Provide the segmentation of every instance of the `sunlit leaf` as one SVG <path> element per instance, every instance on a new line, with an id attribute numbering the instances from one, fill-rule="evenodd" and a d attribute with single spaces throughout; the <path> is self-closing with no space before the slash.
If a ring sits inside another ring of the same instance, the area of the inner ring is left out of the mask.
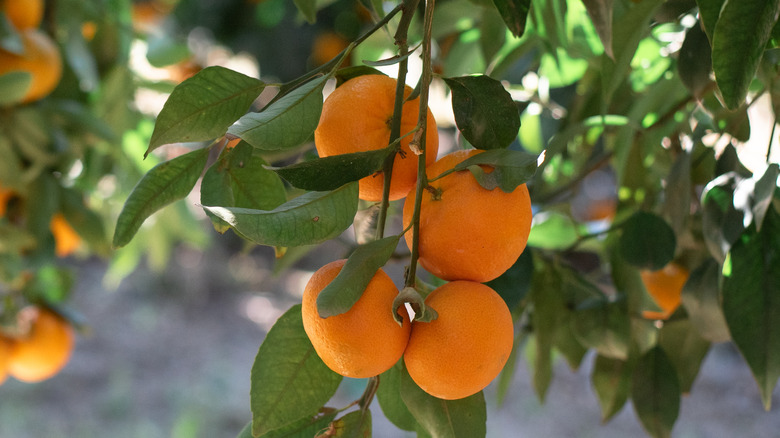
<path id="1" fill-rule="evenodd" d="M 117 248 L 124 246 L 131 240 L 146 219 L 156 211 L 172 202 L 183 198 L 191 191 L 201 174 L 207 162 L 209 152 L 209 148 L 203 148 L 185 154 L 157 165 L 153 168 L 139 181 L 126 201 L 118 217 L 113 239 L 113 246 Z"/>
<path id="2" fill-rule="evenodd" d="M 259 149 L 266 150 L 281 150 L 298 146 L 311 137 L 319 121 L 323 103 L 322 89 L 329 76 L 321 76 L 302 85 L 271 104 L 260 112 L 254 112 L 246 114 L 237 121 L 227 130 L 228 134 L 239 137 Z"/>
<path id="3" fill-rule="evenodd" d="M 242 208 L 203 206 L 205 210 L 214 214 L 229 224 L 241 235 L 258 244 L 263 245 L 285 247 L 314 244 L 336 237 L 350 226 L 354 218 L 358 206 L 357 183 L 352 183 L 330 192 L 308 192 L 270 211 Z"/>
<path id="4" fill-rule="evenodd" d="M 780 216 L 772 208 L 767 212 L 761 232 L 757 232 L 752 224 L 733 245 L 729 254 L 724 268 L 722 290 L 723 309 L 733 340 L 749 365 L 759 387 L 765 407 L 769 410 L 773 390 L 780 375 L 780 268 Z"/>
<path id="5" fill-rule="evenodd" d="M 712 63 L 716 81 L 726 107 L 736 110 L 744 101 L 750 84 L 757 71 L 762 54 L 769 39 L 780 9 L 780 0 L 756 0 L 749 2 L 741 2 L 727 1 L 723 6 L 712 35 Z"/>
<path id="6" fill-rule="evenodd" d="M 391 147 L 377 150 L 342 154 L 310 160 L 284 167 L 268 167 L 295 187 L 307 190 L 324 191 L 333 190 L 346 184 L 371 175 L 381 170 L 385 161 L 392 151 Z"/>
<path id="7" fill-rule="evenodd" d="M 161 145 L 178 142 L 190 142 L 210 140 L 222 136 L 231 124 L 244 114 L 266 85 L 261 81 L 223 67 L 211 66 L 202 70 L 176 87 L 159 113 L 146 155 Z"/>
<path id="8" fill-rule="evenodd" d="M 545 249 L 557 249 L 561 250 L 569 247 L 577 241 L 578 237 L 576 226 L 570 217 L 556 212 L 542 212 L 536 216 L 528 240 L 528 245 L 534 247 Z"/>
<path id="9" fill-rule="evenodd" d="M 670 436 L 672 428 L 679 414 L 680 402 L 680 388 L 676 370 L 661 346 L 656 346 L 643 355 L 639 360 L 634 371 L 631 392 L 631 398 L 636 412 L 642 424 L 651 436 L 661 438 Z"/>
<path id="10" fill-rule="evenodd" d="M 252 431 L 255 436 L 260 436 L 271 431 L 288 426 L 301 420 L 310 420 L 333 395 L 343 378 L 329 369 L 318 356 L 304 331 L 300 303 L 292 307 L 278 319 L 266 336 L 258 351 L 251 371 L 250 403 L 253 416 Z"/>
<path id="11" fill-rule="evenodd" d="M 511 96 L 500 82 L 485 75 L 478 76 L 465 76 L 453 78 L 444 78 L 452 93 L 452 105 L 457 126 L 467 140 L 478 149 L 494 149 L 505 148 L 516 139 L 520 125 L 520 119 L 518 109 Z"/>
<path id="12" fill-rule="evenodd" d="M 614 55 L 612 49 L 612 0 L 583 0 L 584 4 L 596 31 L 604 47 L 605 52 L 609 57 L 614 59 Z"/>
<path id="13" fill-rule="evenodd" d="M 371 280 L 379 269 L 386 264 L 397 246 L 401 235 L 396 235 L 377 240 L 358 246 L 350 256 L 336 277 L 320 292 L 317 298 L 317 308 L 320 316 L 325 318 L 347 312 L 360 298 Z M 386 311 L 391 312 L 390 307 Z"/>

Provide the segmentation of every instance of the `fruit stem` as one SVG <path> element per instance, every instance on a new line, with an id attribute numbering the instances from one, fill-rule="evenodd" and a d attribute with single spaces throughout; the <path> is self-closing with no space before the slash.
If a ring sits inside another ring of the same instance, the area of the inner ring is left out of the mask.
<path id="1" fill-rule="evenodd" d="M 395 43 L 398 47 L 400 59 L 397 77 L 393 116 L 391 121 L 389 145 L 398 140 L 401 134 L 401 121 L 405 90 L 405 85 L 408 68 L 408 31 L 419 0 L 409 0 L 402 3 L 403 9 L 395 37 Z M 395 149 L 385 160 L 383 167 L 383 194 L 377 222 L 376 238 L 381 240 L 384 236 L 389 200 L 390 186 L 394 160 L 399 149 Z"/>
<path id="2" fill-rule="evenodd" d="M 365 390 L 358 402 L 361 411 L 366 411 L 369 407 L 378 389 L 380 379 L 378 375 L 372 377 L 368 379 L 367 385 Z"/>
<path id="3" fill-rule="evenodd" d="M 416 144 L 420 152 L 418 156 L 418 180 L 415 188 L 416 192 L 412 221 L 412 229 L 413 233 L 410 264 L 405 281 L 405 286 L 414 287 L 416 280 L 416 271 L 419 254 L 419 233 L 420 213 L 423 191 L 428 185 L 426 169 L 426 148 L 425 141 L 426 137 L 429 90 L 432 75 L 431 56 L 431 41 L 433 12 L 436 0 L 426 0 L 423 28 L 422 55 L 422 71 L 420 85 L 418 131 L 409 146 L 414 150 Z"/>

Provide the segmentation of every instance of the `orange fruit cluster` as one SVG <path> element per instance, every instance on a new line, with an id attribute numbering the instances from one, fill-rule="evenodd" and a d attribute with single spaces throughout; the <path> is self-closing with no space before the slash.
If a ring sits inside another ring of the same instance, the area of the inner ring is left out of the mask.
<path id="1" fill-rule="evenodd" d="M 30 383 L 42 381 L 50 378 L 57 374 L 69 361 L 75 344 L 75 332 L 72 326 L 65 320 L 49 310 L 34 306 L 28 306 L 21 310 L 18 316 L 21 333 L 12 337 L 0 334 L 0 385 L 4 382 L 9 375 L 21 381 Z"/>
<path id="2" fill-rule="evenodd" d="M 395 98 L 396 79 L 381 75 L 363 75 L 347 81 L 333 91 L 324 102 L 318 126 L 315 131 L 314 136 L 316 150 L 321 157 L 382 149 L 389 145 Z M 416 129 L 419 112 L 419 98 L 406 100 L 402 106 L 400 151 L 395 157 L 391 179 L 390 192 L 390 200 L 396 200 L 405 197 L 415 185 L 417 180 L 417 155 L 413 153 L 409 145 L 414 135 L 405 135 Z M 373 203 L 382 200 L 384 177 L 379 173 L 359 180 L 359 198 Z M 435 160 L 438 149 L 438 134 L 435 120 L 429 109 L 427 114 L 426 147 L 426 160 L 428 165 Z M 406 98 L 411 94 L 412 90 L 408 85 L 405 90 Z"/>
<path id="3" fill-rule="evenodd" d="M 684 267 L 674 262 L 671 262 L 659 270 L 653 271 L 646 270 L 640 271 L 640 276 L 645 287 L 648 293 L 662 311 L 643 311 L 642 316 L 647 319 L 668 319 L 680 305 L 682 292 L 684 286 L 689 276 L 689 271 Z"/>
<path id="4" fill-rule="evenodd" d="M 43 98 L 52 92 L 59 83 L 62 75 L 62 59 L 59 49 L 54 41 L 45 33 L 38 29 L 43 16 L 43 0 L 5 0 L 0 3 L 0 8 L 19 33 L 23 48 L 22 53 L 16 53 L 0 48 L 0 75 L 16 72 L 28 72 L 31 76 L 31 81 L 28 89 L 21 99 L 21 103 L 28 103 Z"/>

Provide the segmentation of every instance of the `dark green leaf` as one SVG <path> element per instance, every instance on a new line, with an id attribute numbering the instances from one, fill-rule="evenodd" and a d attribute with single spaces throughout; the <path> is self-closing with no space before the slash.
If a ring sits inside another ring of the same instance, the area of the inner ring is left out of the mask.
<path id="1" fill-rule="evenodd" d="M 659 438 L 669 437 L 673 426 L 679 414 L 680 400 L 680 388 L 675 368 L 661 347 L 657 345 L 639 358 L 633 377 L 631 396 L 634 408 L 642 424 L 651 436 Z"/>
<path id="2" fill-rule="evenodd" d="M 317 414 L 312 417 L 303 418 L 288 425 L 268 432 L 256 438 L 311 438 L 321 431 L 325 430 L 338 413 L 336 409 L 324 407 Z M 255 438 L 252 432 L 252 422 L 250 421 L 237 438 Z"/>
<path id="3" fill-rule="evenodd" d="M 723 5 L 727 0 L 695 0 L 698 6 L 702 24 L 703 27 L 709 40 L 712 41 L 712 36 L 722 9 Z"/>
<path id="4" fill-rule="evenodd" d="M 620 254 L 626 261 L 641 269 L 656 270 L 660 269 L 673 259 L 676 247 L 676 238 L 673 230 L 662 218 L 649 212 L 639 211 L 629 218 L 624 225 L 619 244 Z"/>
<path id="5" fill-rule="evenodd" d="M 488 190 L 498 187 L 503 191 L 509 193 L 513 191 L 520 185 L 525 183 L 533 177 L 537 167 L 537 156 L 525 152 L 507 149 L 494 149 L 477 154 L 459 163 L 449 172 L 469 169 L 482 187 Z M 481 165 L 491 166 L 494 170 L 488 173 L 478 166 Z"/>
<path id="6" fill-rule="evenodd" d="M 776 163 L 771 163 L 767 168 L 764 174 L 755 182 L 755 187 L 751 201 L 754 221 L 757 231 L 761 231 L 762 225 L 767 212 L 770 206 L 776 190 L 777 190 L 778 176 L 780 173 L 780 166 Z"/>
<path id="7" fill-rule="evenodd" d="M 1 75 L 0 76 L 0 107 L 16 103 L 20 101 L 26 94 L 32 82 L 32 76 L 29 72 L 23 71 L 12 71 Z"/>
<path id="8" fill-rule="evenodd" d="M 130 241 L 147 218 L 162 207 L 187 196 L 194 186 L 201 174 L 207 162 L 209 152 L 209 148 L 202 148 L 185 154 L 157 165 L 153 168 L 139 181 L 126 201 L 118 217 L 113 239 L 113 246 L 117 248 L 124 246 Z"/>
<path id="9" fill-rule="evenodd" d="M 190 142 L 210 140 L 222 136 L 231 125 L 248 110 L 253 101 L 257 98 L 266 85 L 261 81 L 219 66 L 211 66 L 202 70 L 176 87 L 159 113 L 146 155 L 161 145 L 178 142 Z"/>
<path id="10" fill-rule="evenodd" d="M 714 179 L 705 186 L 702 195 L 703 214 L 702 226 L 705 242 L 710 253 L 719 263 L 723 263 L 731 246 L 739 237 L 744 229 L 743 219 L 744 214 L 733 206 L 734 189 L 741 179 L 735 172 L 730 172 Z"/>
<path id="11" fill-rule="evenodd" d="M 603 422 L 607 422 L 622 409 L 629 396 L 631 385 L 631 381 L 633 370 L 633 366 L 631 362 L 615 359 L 608 358 L 603 356 L 596 356 L 595 362 L 591 376 L 591 383 L 597 396 L 601 411 L 601 418 Z"/>
<path id="12" fill-rule="evenodd" d="M 522 36 L 526 27 L 526 21 L 531 5 L 531 0 L 492 0 L 501 15 L 508 29 L 518 38 Z"/>
<path id="13" fill-rule="evenodd" d="M 247 113 L 228 129 L 229 134 L 240 137 L 258 149 L 267 150 L 281 150 L 298 146 L 310 138 L 319 121 L 323 103 L 322 89 L 329 76 L 321 76 L 302 85 L 271 104 L 258 113 Z"/>
<path id="14" fill-rule="evenodd" d="M 272 172 L 264 168 L 267 163 L 259 156 L 254 155 L 254 147 L 244 142 L 240 142 L 237 146 L 223 151 L 218 161 L 213 164 L 204 175 L 201 187 L 201 204 L 211 206 L 249 208 L 263 210 L 271 210 L 286 202 L 286 194 L 284 186 L 279 177 Z M 213 214 L 208 213 L 218 231 L 224 233 L 230 226 Z"/>
<path id="15" fill-rule="evenodd" d="M 594 348 L 602 356 L 610 358 L 624 360 L 628 358 L 630 342 L 630 323 L 625 302 L 608 301 L 601 299 L 594 299 L 583 302 L 576 310 L 572 320 L 573 331 L 579 340 L 585 347 Z"/>
<path id="16" fill-rule="evenodd" d="M 81 194 L 74 190 L 70 189 L 62 189 L 60 194 L 61 204 L 61 210 L 65 218 L 81 238 L 89 244 L 90 250 L 97 254 L 109 256 L 110 252 L 110 244 L 107 237 L 102 217 L 94 211 L 89 209 L 85 204 Z"/>
<path id="17" fill-rule="evenodd" d="M 749 365 L 758 384 L 765 407 L 769 410 L 773 390 L 780 375 L 780 268 L 780 215 L 770 208 L 765 218 L 761 232 L 756 231 L 752 224 L 734 244 L 729 253 L 723 272 L 724 277 L 722 287 L 723 309 L 733 340 Z"/>
<path id="18" fill-rule="evenodd" d="M 452 78 L 444 78 L 452 93 L 452 106 L 457 126 L 467 140 L 478 149 L 496 149 L 505 148 L 516 139 L 520 125 L 520 119 L 517 107 L 510 95 L 499 81 L 484 75 L 478 76 L 467 76 Z"/>
<path id="19" fill-rule="evenodd" d="M 543 403 L 552 378 L 552 349 L 555 338 L 555 334 L 561 324 L 566 311 L 566 304 L 563 291 L 563 279 L 559 271 L 552 265 L 546 264 L 542 266 L 537 266 L 533 277 L 530 298 L 533 304 L 533 312 L 531 316 L 531 323 L 533 327 L 535 353 L 534 357 L 532 381 L 538 397 Z"/>
<path id="20" fill-rule="evenodd" d="M 370 438 L 372 430 L 371 411 L 367 409 L 365 411 L 359 410 L 351 412 L 335 420 L 331 423 L 330 427 L 333 432 L 332 437 L 337 438 Z"/>
<path id="21" fill-rule="evenodd" d="M 316 22 L 317 4 L 317 0 L 294 0 L 294 3 L 308 23 L 312 24 Z"/>
<path id="22" fill-rule="evenodd" d="M 295 187 L 307 190 L 324 191 L 333 190 L 346 184 L 371 175 L 381 170 L 385 161 L 392 151 L 391 147 L 376 150 L 343 154 L 315 159 L 280 168 L 276 167 L 268 167 Z"/>
<path id="23" fill-rule="evenodd" d="M 333 395 L 343 378 L 329 369 L 317 355 L 304 330 L 301 313 L 301 304 L 292 307 L 278 319 L 266 336 L 258 351 L 251 373 L 250 402 L 253 415 L 252 431 L 255 436 L 260 436 L 274 430 L 291 425 L 302 419 L 309 421 Z"/>
<path id="24" fill-rule="evenodd" d="M 251 241 L 262 245 L 287 247 L 319 243 L 338 236 L 352 224 L 358 206 L 357 183 L 352 183 L 330 192 L 308 192 L 270 211 L 242 208 L 207 206 L 202 207 L 230 224 L 236 231 Z"/>
<path id="25" fill-rule="evenodd" d="M 677 370 L 681 392 L 686 394 L 690 392 L 703 361 L 709 350 L 710 343 L 701 337 L 695 330 L 691 321 L 687 319 L 679 319 L 665 322 L 659 334 L 659 343 Z"/>
<path id="26" fill-rule="evenodd" d="M 424 392 L 412 379 L 404 367 L 401 378 L 401 397 L 419 424 L 432 436 L 438 438 L 478 438 L 486 436 L 486 422 L 487 416 L 484 396 L 481 391 L 471 396 L 456 400 L 445 400 L 434 397 Z"/>
<path id="27" fill-rule="evenodd" d="M 714 343 L 728 341 L 731 336 L 721 307 L 719 281 L 721 273 L 721 266 L 713 259 L 708 259 L 692 272 L 683 289 L 682 296 L 682 302 L 694 327 L 702 338 Z"/>
<path id="28" fill-rule="evenodd" d="M 385 417 L 397 427 L 403 430 L 410 431 L 415 431 L 419 426 L 414 417 L 405 404 L 401 396 L 401 382 L 403 370 L 403 361 L 399 360 L 393 367 L 380 375 L 380 384 L 376 396 Z"/>
<path id="29" fill-rule="evenodd" d="M 367 286 L 378 270 L 387 263 L 398 244 L 400 236 L 396 235 L 377 240 L 358 246 L 354 252 L 350 255 L 340 272 L 320 293 L 317 298 L 317 307 L 319 315 L 324 318 L 341 314 L 346 312 L 359 300 Z"/>
<path id="30" fill-rule="evenodd" d="M 596 31 L 604 47 L 605 52 L 609 57 L 614 59 L 612 47 L 612 22 L 613 0 L 583 0 L 584 4 Z"/>
<path id="31" fill-rule="evenodd" d="M 780 0 L 756 0 L 748 2 L 727 1 L 723 6 L 712 34 L 712 63 L 716 81 L 726 107 L 736 110 L 744 101 L 750 84 L 757 71 L 760 60 L 780 11 Z"/>
<path id="32" fill-rule="evenodd" d="M 530 289 L 533 277 L 534 267 L 532 251 L 527 249 L 522 253 L 514 264 L 505 272 L 497 278 L 486 283 L 485 284 L 495 290 L 504 300 L 510 309 L 515 309 L 524 299 Z"/>
<path id="33" fill-rule="evenodd" d="M 710 77 L 710 73 L 712 69 L 712 59 L 710 43 L 700 24 L 698 23 L 686 31 L 686 35 L 679 53 L 678 62 L 677 66 L 679 75 L 683 83 L 693 96 L 700 98 L 703 92 L 711 81 Z"/>
<path id="34" fill-rule="evenodd" d="M 691 194 L 691 155 L 687 152 L 681 152 L 674 162 L 665 180 L 663 214 L 669 221 L 670 226 L 674 231 L 676 236 L 683 236 L 687 231 L 687 223 L 690 216 Z"/>
<path id="35" fill-rule="evenodd" d="M 353 66 L 342 68 L 336 71 L 334 75 L 333 75 L 336 80 L 337 87 L 349 80 L 359 76 L 373 74 L 378 75 L 382 75 L 386 76 L 386 74 L 374 68 L 370 67 L 366 65 L 356 65 L 358 66 Z"/>

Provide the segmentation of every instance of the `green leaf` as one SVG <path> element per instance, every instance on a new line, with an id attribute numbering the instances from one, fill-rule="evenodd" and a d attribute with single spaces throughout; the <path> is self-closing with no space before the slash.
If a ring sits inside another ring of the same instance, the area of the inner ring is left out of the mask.
<path id="1" fill-rule="evenodd" d="M 13 104 L 20 102 L 27 92 L 32 82 L 32 76 L 29 72 L 23 71 L 12 71 L 0 75 L 0 107 Z"/>
<path id="2" fill-rule="evenodd" d="M 487 190 L 492 190 L 498 186 L 504 192 L 510 193 L 533 177 L 537 167 L 537 156 L 525 152 L 507 149 L 494 149 L 474 155 L 459 163 L 450 171 L 446 172 L 438 178 L 448 173 L 467 169 L 471 171 L 481 186 Z M 486 165 L 493 167 L 493 171 L 488 173 L 479 166 Z"/>
<path id="3" fill-rule="evenodd" d="M 311 417 L 305 417 L 286 426 L 268 432 L 257 438 L 311 438 L 323 430 L 325 430 L 338 413 L 337 409 L 322 407 L 318 413 Z M 237 438 L 255 438 L 252 432 L 252 421 L 250 421 Z"/>
<path id="4" fill-rule="evenodd" d="M 401 397 L 401 382 L 404 364 L 400 359 L 395 365 L 385 372 L 380 375 L 380 384 L 377 391 L 376 396 L 380 406 L 386 418 L 398 428 L 407 431 L 414 431 L 418 429 L 419 425 Z"/>
<path id="5" fill-rule="evenodd" d="M 609 358 L 600 355 L 596 356 L 591 377 L 591 383 L 596 394 L 600 406 L 602 422 L 607 422 L 622 409 L 628 399 L 631 387 L 631 381 L 633 370 L 633 366 L 632 362 L 616 359 Z"/>
<path id="6" fill-rule="evenodd" d="M 714 179 L 707 184 L 702 193 L 702 204 L 703 208 L 702 227 L 705 243 L 710 253 L 719 263 L 723 263 L 732 244 L 737 240 L 744 230 L 743 213 L 735 208 L 733 202 L 734 192 L 737 185 L 742 179 L 734 172 L 729 172 Z"/>
<path id="7" fill-rule="evenodd" d="M 118 248 L 124 246 L 131 240 L 146 219 L 152 214 L 161 208 L 175 201 L 186 197 L 192 189 L 200 176 L 207 162 L 209 152 L 209 148 L 202 148 L 188 153 L 159 164 L 154 167 L 139 181 L 126 201 L 118 217 L 113 239 L 113 247 Z"/>
<path id="8" fill-rule="evenodd" d="M 613 0 L 583 0 L 584 4 L 596 31 L 601 41 L 607 56 L 614 59 L 612 47 L 612 20 Z"/>
<path id="9" fill-rule="evenodd" d="M 486 436 L 486 421 L 487 417 L 485 400 L 482 391 L 468 397 L 456 400 L 445 400 L 434 397 L 424 392 L 412 379 L 404 367 L 401 378 L 401 397 L 419 424 L 432 436 L 438 438 L 478 438 Z"/>
<path id="10" fill-rule="evenodd" d="M 770 206 L 776 190 L 777 189 L 778 177 L 780 174 L 780 166 L 776 163 L 771 163 L 767 168 L 764 173 L 755 183 L 753 195 L 751 200 L 754 222 L 756 226 L 756 230 L 760 232 L 763 224 L 764 219 Z"/>
<path id="11" fill-rule="evenodd" d="M 280 150 L 292 148 L 301 144 L 310 138 L 318 123 L 322 109 L 323 101 L 322 89 L 329 76 L 321 76 L 302 85 L 271 104 L 258 113 L 247 113 L 228 129 L 228 134 L 239 137 L 261 150 Z"/>
<path id="12" fill-rule="evenodd" d="M 748 2 L 727 1 L 723 6 L 712 34 L 712 63 L 716 81 L 726 107 L 736 109 L 744 102 L 750 84 L 758 69 L 760 60 L 780 11 L 780 0 L 756 0 Z"/>
<path id="13" fill-rule="evenodd" d="M 341 314 L 347 312 L 360 298 L 371 280 L 379 269 L 386 264 L 397 246 L 401 235 L 396 235 L 377 240 L 358 246 L 348 259 L 339 273 L 320 293 L 317 298 L 317 307 L 319 315 L 324 318 Z M 388 312 L 392 310 L 388 308 Z"/>
<path id="14" fill-rule="evenodd" d="M 484 61 L 489 64 L 504 45 L 506 38 L 506 29 L 504 25 L 502 16 L 495 8 L 487 7 L 482 7 L 479 25 L 480 35 L 479 41 Z"/>
<path id="15" fill-rule="evenodd" d="M 342 154 L 306 161 L 281 168 L 277 167 L 268 167 L 295 187 L 307 190 L 322 191 L 333 190 L 346 184 L 371 175 L 381 170 L 385 161 L 392 151 L 391 147 L 377 150 Z"/>
<path id="16" fill-rule="evenodd" d="M 701 19 L 701 23 L 709 40 L 712 41 L 712 35 L 724 4 L 727 0 L 695 0 L 699 8 L 699 12 Z"/>
<path id="17" fill-rule="evenodd" d="M 202 70 L 176 87 L 159 113 L 146 155 L 161 145 L 179 142 L 192 142 L 209 140 L 222 136 L 231 125 L 248 110 L 253 101 L 257 98 L 266 85 L 261 81 L 219 66 L 211 66 Z"/>
<path id="18" fill-rule="evenodd" d="M 339 235 L 351 225 L 358 207 L 358 192 L 357 183 L 352 183 L 330 192 L 308 192 L 270 211 L 244 208 L 205 206 L 203 208 L 230 224 L 236 231 L 248 239 L 261 245 L 289 247 L 323 242 Z"/>
<path id="19" fill-rule="evenodd" d="M 312 24 L 316 22 L 317 4 L 317 0 L 294 0 L 294 3 L 308 23 Z"/>
<path id="20" fill-rule="evenodd" d="M 619 245 L 620 255 L 631 264 L 641 269 L 656 270 L 660 269 L 673 259 L 676 247 L 676 239 L 673 229 L 660 217 L 649 212 L 639 211 L 627 220 L 623 227 L 623 232 L 620 238 Z"/>
<path id="21" fill-rule="evenodd" d="M 266 336 L 258 351 L 251 371 L 250 403 L 253 416 L 252 425 L 252 433 L 256 436 L 262 436 L 270 431 L 285 427 L 303 419 L 310 420 L 333 395 L 343 378 L 329 369 L 317 355 L 304 330 L 301 313 L 301 304 L 293 306 L 278 319 Z"/>
<path id="22" fill-rule="evenodd" d="M 659 334 L 659 343 L 677 370 L 681 392 L 685 394 L 689 393 L 698 374 L 702 363 L 710 348 L 710 342 L 702 338 L 696 331 L 691 321 L 687 319 L 679 319 L 665 322 Z"/>
<path id="23" fill-rule="evenodd" d="M 734 245 L 729 253 L 723 273 L 722 293 L 723 309 L 733 340 L 749 365 L 759 387 L 765 407 L 769 411 L 773 389 L 780 374 L 780 269 L 780 214 L 770 209 L 765 218 L 763 229 L 759 233 L 752 224 Z"/>
<path id="24" fill-rule="evenodd" d="M 615 301 L 609 301 L 602 299 L 592 299 L 584 302 L 576 309 L 572 322 L 572 328 L 578 340 L 586 347 L 593 348 L 602 356 L 610 358 L 624 360 L 628 358 L 630 342 L 630 323 L 625 302 Z"/>
<path id="25" fill-rule="evenodd" d="M 524 250 L 514 264 L 505 272 L 500 276 L 486 283 L 485 284 L 493 289 L 503 298 L 510 310 L 515 309 L 525 298 L 530 290 L 533 277 L 534 267 L 533 254 L 531 250 Z"/>
<path id="26" fill-rule="evenodd" d="M 90 250 L 97 254 L 108 256 L 110 253 L 110 244 L 107 237 L 102 216 L 87 207 L 84 202 L 82 194 L 75 190 L 62 188 L 60 194 L 61 206 L 61 210 L 66 220 L 83 240 L 89 244 Z"/>
<path id="27" fill-rule="evenodd" d="M 465 138 L 478 149 L 496 149 L 505 148 L 516 139 L 520 125 L 520 119 L 518 109 L 511 96 L 500 82 L 485 75 L 467 76 L 444 79 L 452 93 L 452 106 L 457 126 Z"/>
<path id="28" fill-rule="evenodd" d="M 674 162 L 665 180 L 663 214 L 667 219 L 676 236 L 684 236 L 688 229 L 687 224 L 690 216 L 691 194 L 691 163 L 692 159 L 690 153 L 683 151 L 678 156 Z"/>
<path id="29" fill-rule="evenodd" d="M 576 242 L 579 236 L 574 223 L 569 216 L 555 212 L 541 212 L 535 216 L 528 240 L 528 245 L 534 247 L 545 249 L 561 250 L 569 247 Z"/>
<path id="30" fill-rule="evenodd" d="M 240 142 L 237 146 L 223 151 L 219 159 L 207 171 L 204 175 L 201 186 L 201 204 L 209 206 L 232 207 L 248 208 L 262 210 L 271 210 L 286 202 L 286 193 L 283 182 L 278 176 L 264 167 L 267 163 L 260 157 L 254 154 L 254 147 L 244 142 Z M 213 214 L 208 213 L 218 231 L 224 233 L 230 226 Z"/>
<path id="31" fill-rule="evenodd" d="M 721 307 L 719 282 L 721 269 L 720 265 L 713 259 L 708 259 L 692 271 L 683 289 L 682 296 L 682 302 L 692 324 L 702 338 L 714 343 L 729 341 L 731 336 Z"/>
<path id="32" fill-rule="evenodd" d="M 359 410 L 351 412 L 331 422 L 330 428 L 333 432 L 332 437 L 337 438 L 370 438 L 372 430 L 372 420 L 370 410 L 366 409 L 365 411 Z"/>
<path id="33" fill-rule="evenodd" d="M 522 36 L 525 30 L 527 17 L 531 6 L 531 0 L 492 0 L 495 6 L 501 15 L 507 28 L 511 31 L 514 36 L 518 38 Z"/>
<path id="34" fill-rule="evenodd" d="M 562 322 L 566 311 L 566 305 L 563 289 L 563 277 L 553 265 L 547 264 L 542 266 L 537 266 L 533 278 L 530 298 L 533 304 L 533 312 L 530 317 L 534 336 L 533 373 L 532 378 L 534 389 L 540 399 L 543 403 L 552 378 L 552 349 L 555 338 L 555 334 Z"/>
<path id="35" fill-rule="evenodd" d="M 679 77 L 694 97 L 701 98 L 704 91 L 711 81 L 710 76 L 712 69 L 712 54 L 709 41 L 701 25 L 698 23 L 686 31 L 686 35 L 680 50 L 677 65 Z"/>
<path id="36" fill-rule="evenodd" d="M 660 346 L 656 346 L 639 358 L 633 377 L 631 396 L 634 408 L 642 424 L 651 436 L 660 438 L 669 437 L 673 426 L 679 414 L 680 400 L 680 388 L 675 367 Z"/>

